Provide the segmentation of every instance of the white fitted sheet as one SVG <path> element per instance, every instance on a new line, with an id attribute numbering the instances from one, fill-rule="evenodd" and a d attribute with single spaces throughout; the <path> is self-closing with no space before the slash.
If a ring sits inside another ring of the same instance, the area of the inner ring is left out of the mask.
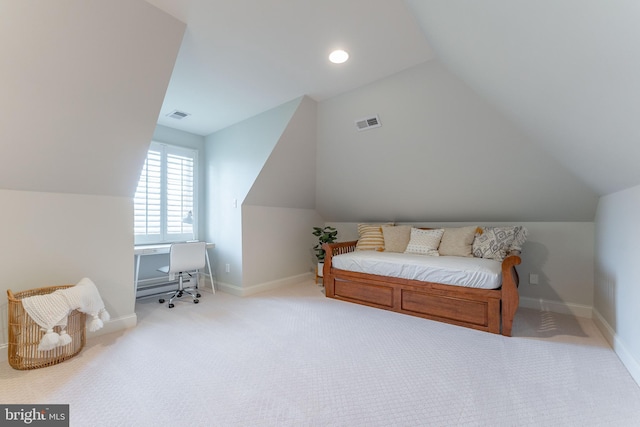
<path id="1" fill-rule="evenodd" d="M 411 254 L 371 251 L 356 251 L 332 257 L 332 266 L 338 269 L 357 272 L 422 281 L 485 289 L 495 289 L 501 287 L 501 263 L 494 260 L 471 257 L 441 256 L 430 256 Z"/>

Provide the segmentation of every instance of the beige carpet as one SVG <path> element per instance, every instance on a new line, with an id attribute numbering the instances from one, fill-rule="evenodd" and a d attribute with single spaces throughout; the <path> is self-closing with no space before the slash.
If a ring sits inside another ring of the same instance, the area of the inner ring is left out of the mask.
<path id="1" fill-rule="evenodd" d="M 531 426 L 640 426 L 640 389 L 590 320 L 520 309 L 514 322 L 514 337 L 508 338 L 324 298 L 320 288 L 311 281 L 250 297 L 241 298 L 222 293 L 204 294 L 200 304 L 179 303 L 171 310 L 151 299 L 137 303 L 139 322 L 137 328 L 92 339 L 78 356 L 56 366 L 30 371 L 14 371 L 7 363 L 0 367 L 0 403 L 69 403 L 71 426 Z"/>

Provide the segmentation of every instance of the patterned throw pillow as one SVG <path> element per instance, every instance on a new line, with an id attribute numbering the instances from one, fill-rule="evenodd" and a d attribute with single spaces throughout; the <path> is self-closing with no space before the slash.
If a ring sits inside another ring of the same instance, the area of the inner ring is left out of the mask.
<path id="1" fill-rule="evenodd" d="M 489 259 L 493 259 L 497 261 L 502 262 L 508 253 L 512 250 L 521 250 L 522 245 L 526 239 L 527 231 L 524 227 L 518 226 L 512 227 L 479 227 L 473 243 L 473 256 Z M 516 236 L 518 236 L 518 242 L 516 243 Z"/>
<path id="2" fill-rule="evenodd" d="M 382 226 L 382 231 L 384 239 L 385 252 L 392 252 L 403 253 L 406 249 L 409 242 L 412 227 L 408 225 L 400 225 L 396 226 Z"/>
<path id="3" fill-rule="evenodd" d="M 439 254 L 443 256 L 450 256 L 473 257 L 472 246 L 475 236 L 477 226 L 466 226 L 468 227 L 448 228 L 444 228 L 444 233 L 438 249 Z"/>
<path id="4" fill-rule="evenodd" d="M 438 229 L 424 230 L 416 228 L 412 228 L 411 231 L 410 240 L 404 253 L 417 254 L 431 256 L 439 256 L 438 249 L 444 230 L 445 229 Z"/>
<path id="5" fill-rule="evenodd" d="M 528 231 L 525 227 L 521 226 L 517 227 L 516 226 L 516 231 L 513 244 L 511 246 L 510 251 L 514 250 L 518 251 L 522 251 L 522 247 L 524 243 L 525 243 L 528 236 Z"/>
<path id="6" fill-rule="evenodd" d="M 384 251 L 384 238 L 382 232 L 382 226 L 379 224 L 358 224 L 358 228 L 359 238 L 356 247 L 356 251 L 369 250 Z"/>

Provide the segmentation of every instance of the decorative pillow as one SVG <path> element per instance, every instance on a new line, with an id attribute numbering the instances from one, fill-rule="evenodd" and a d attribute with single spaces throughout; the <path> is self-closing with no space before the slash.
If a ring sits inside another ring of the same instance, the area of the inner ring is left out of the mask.
<path id="1" fill-rule="evenodd" d="M 502 262 L 506 256 L 512 249 L 517 250 L 521 250 L 522 245 L 526 239 L 527 231 L 524 227 L 520 226 L 510 227 L 479 227 L 473 243 L 473 256 L 490 259 Z M 514 244 L 517 235 L 518 237 L 518 242 Z"/>
<path id="2" fill-rule="evenodd" d="M 517 227 L 516 226 L 516 231 L 514 239 L 514 241 L 511 246 L 510 251 L 513 250 L 522 251 L 522 245 L 525 243 L 528 236 L 528 231 L 525 227 L 521 226 Z"/>
<path id="3" fill-rule="evenodd" d="M 369 250 L 384 251 L 384 238 L 382 232 L 382 224 L 358 224 L 359 239 L 356 245 L 356 250 Z"/>
<path id="4" fill-rule="evenodd" d="M 444 229 L 438 229 L 424 230 L 416 228 L 411 228 L 410 240 L 404 253 L 420 254 L 430 256 L 439 256 L 438 247 L 444 232 Z"/>
<path id="5" fill-rule="evenodd" d="M 439 254 L 445 256 L 450 256 L 473 257 L 472 248 L 477 226 L 467 226 L 469 227 L 449 228 L 445 228 L 438 250 Z"/>
<path id="6" fill-rule="evenodd" d="M 412 227 L 407 225 L 390 226 L 382 226 L 382 231 L 384 239 L 384 243 L 385 251 L 402 253 L 405 251 L 410 240 L 410 236 Z"/>

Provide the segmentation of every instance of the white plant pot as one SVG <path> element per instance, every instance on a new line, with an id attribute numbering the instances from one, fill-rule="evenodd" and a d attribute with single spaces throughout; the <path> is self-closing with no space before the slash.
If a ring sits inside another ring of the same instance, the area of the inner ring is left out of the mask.
<path id="1" fill-rule="evenodd" d="M 318 262 L 317 267 L 317 276 L 319 277 L 323 277 L 323 271 L 324 263 L 322 262 Z"/>

